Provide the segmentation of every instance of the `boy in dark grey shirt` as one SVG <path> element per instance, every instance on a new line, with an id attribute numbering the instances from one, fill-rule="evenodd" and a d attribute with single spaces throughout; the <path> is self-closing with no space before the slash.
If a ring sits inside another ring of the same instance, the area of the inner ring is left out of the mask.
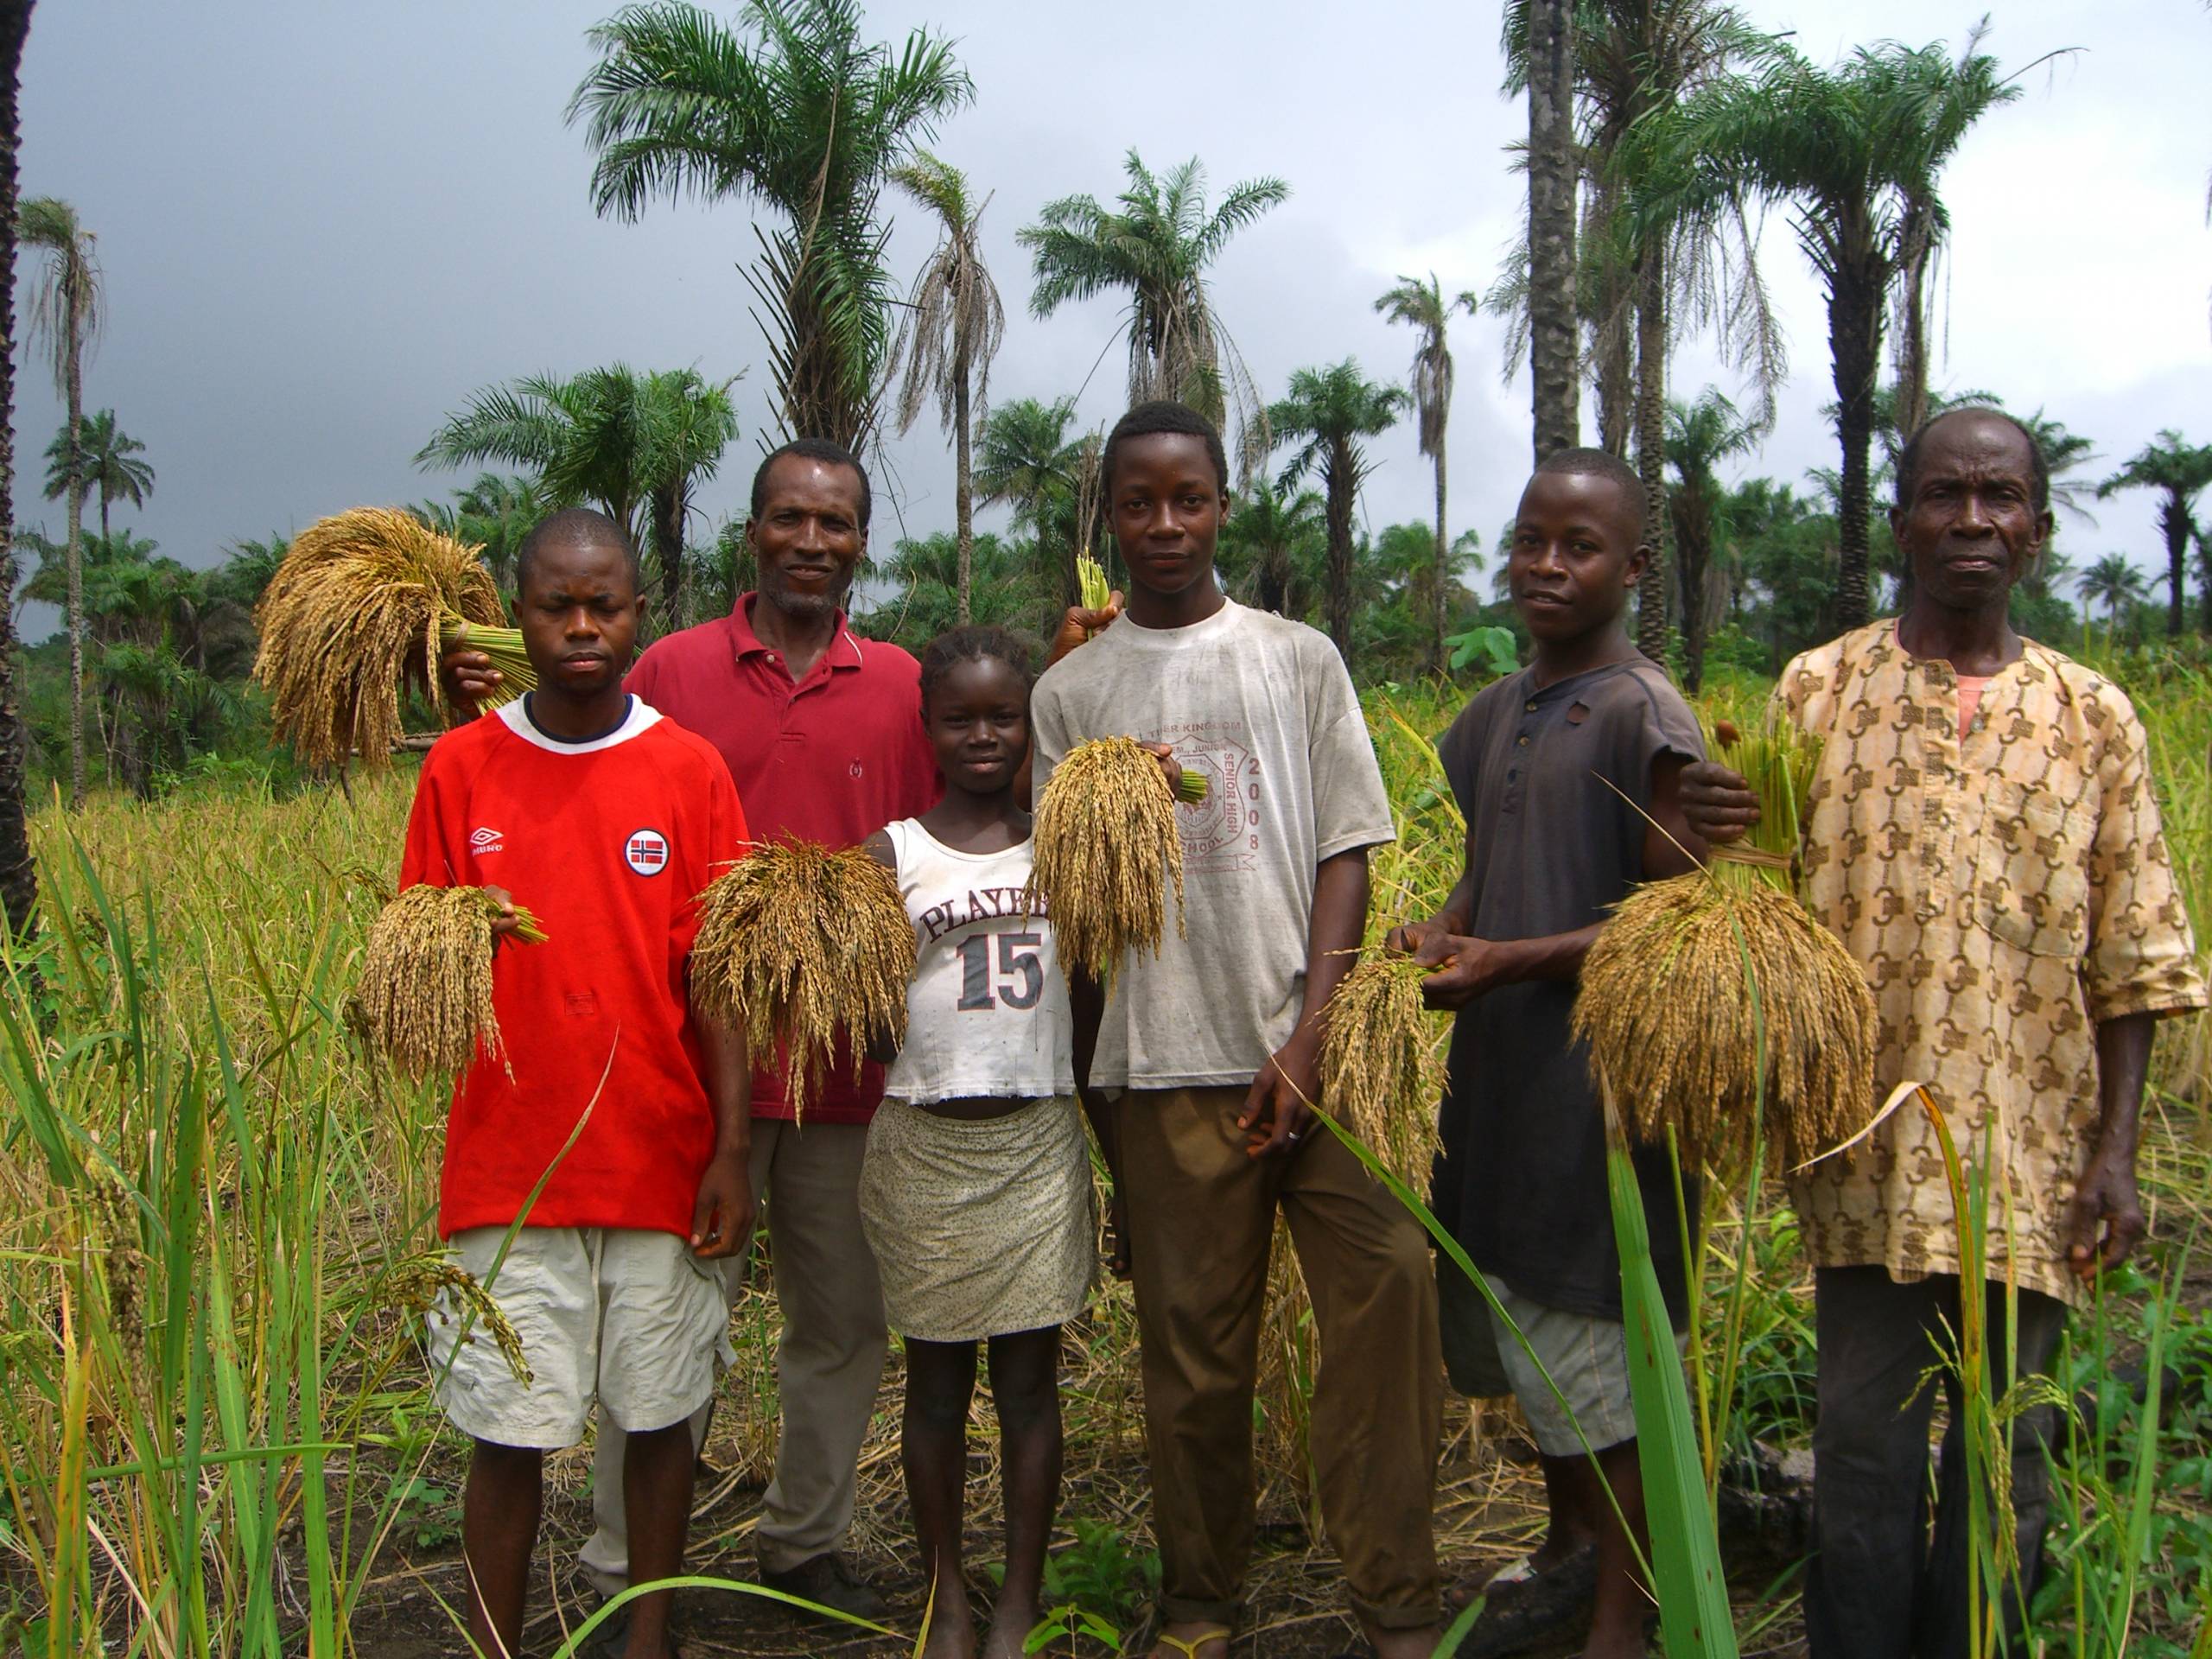
<path id="1" fill-rule="evenodd" d="M 1393 940 L 1442 968 L 1426 982 L 1431 1005 L 1457 1009 L 1432 1203 L 1541 1363 L 1542 1372 L 1471 1286 L 1442 1281 L 1445 1352 L 1463 1392 L 1516 1394 L 1532 1426 L 1546 1474 L 1552 1530 L 1530 1567 L 1541 1573 L 1596 1542 L 1598 1599 L 1586 1659 L 1643 1654 L 1646 1598 L 1633 1577 L 1634 1553 L 1585 1452 L 1586 1439 L 1626 1520 L 1642 1535 L 1643 1505 L 1622 1320 L 1620 1273 L 1606 1193 L 1603 1117 L 1586 1052 L 1568 1029 L 1580 962 L 1610 911 L 1637 882 L 1684 872 L 1704 850 L 1684 823 L 1675 792 L 1681 769 L 1702 755 L 1696 719 L 1662 669 L 1640 655 L 1621 626 L 1626 602 L 1649 556 L 1641 540 L 1645 494 L 1633 471 L 1600 450 L 1567 450 L 1541 464 L 1521 499 L 1508 562 L 1513 598 L 1536 645 L 1532 665 L 1478 693 L 1441 741 L 1439 752 L 1467 826 L 1466 868 L 1439 916 L 1397 931 Z M 1640 1151 L 1637 1160 L 1660 1279 L 1679 1324 L 1688 1313 L 1672 1166 L 1663 1151 Z"/>

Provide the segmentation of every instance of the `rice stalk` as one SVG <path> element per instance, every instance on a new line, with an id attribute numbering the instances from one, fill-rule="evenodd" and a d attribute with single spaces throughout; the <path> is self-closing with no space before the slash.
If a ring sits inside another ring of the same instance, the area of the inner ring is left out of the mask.
<path id="1" fill-rule="evenodd" d="M 1662 1145 L 1672 1129 L 1684 1165 L 1726 1177 L 1750 1158 L 1758 1115 L 1766 1113 L 1765 1140 L 1781 1169 L 1792 1168 L 1854 1135 L 1875 1109 L 1876 1008 L 1860 963 L 1790 894 L 1756 880 L 1741 887 L 1700 871 L 1641 887 L 1619 905 L 1584 960 L 1573 1017 L 1574 1034 L 1590 1043 L 1593 1068 L 1608 1078 L 1638 1140 Z"/>
<path id="2" fill-rule="evenodd" d="M 260 641 L 253 673 L 270 691 L 276 733 L 310 765 L 343 768 L 357 753 L 367 768 L 383 767 L 400 732 L 400 693 L 409 683 L 435 696 L 438 658 L 446 645 L 462 641 L 493 655 L 505 678 L 494 703 L 528 690 L 535 682 L 476 547 L 461 544 L 397 509 L 362 508 L 321 519 L 296 537 L 255 611 Z"/>
<path id="3" fill-rule="evenodd" d="M 1414 1180 L 1426 1173 L 1438 1146 L 1437 1109 L 1446 1081 L 1437 1020 L 1424 1006 L 1421 986 L 1430 970 L 1402 952 L 1364 955 L 1341 982 L 1324 1010 L 1319 1079 L 1320 1104 L 1369 1145 L 1402 1177 Z"/>
<path id="4" fill-rule="evenodd" d="M 1083 973 L 1108 986 L 1128 951 L 1147 949 L 1156 956 L 1166 928 L 1166 891 L 1173 886 L 1179 937 L 1184 899 L 1183 858 L 1175 812 L 1178 791 L 1169 790 L 1155 757 L 1131 738 L 1115 735 L 1077 745 L 1056 768 L 1037 804 L 1033 830 L 1034 865 L 1024 899 L 1052 921 L 1062 965 L 1071 979 Z"/>
<path id="5" fill-rule="evenodd" d="M 1081 602 L 1084 608 L 1094 611 L 1105 607 L 1110 598 L 1110 592 L 1103 568 L 1087 550 L 1077 555 L 1077 563 Z"/>
<path id="6" fill-rule="evenodd" d="M 405 889 L 384 907 L 370 931 L 351 1013 L 369 1048 L 404 1076 L 417 1079 L 437 1073 L 459 1072 L 473 1064 L 480 1047 L 494 1058 L 505 1053 L 493 998 L 493 923 L 504 913 L 501 901 L 483 887 L 417 885 Z M 545 937 L 530 912 L 517 906 L 515 939 L 526 944 L 543 943 Z"/>
<path id="7" fill-rule="evenodd" d="M 1743 775 L 1759 804 L 1759 819 L 1739 841 L 1714 847 L 1712 853 L 1715 878 L 1739 889 L 1758 882 L 1784 892 L 1795 891 L 1802 859 L 1805 817 L 1825 741 L 1771 710 L 1748 734 L 1727 719 L 1714 721 L 1704 733 L 1707 754 Z"/>
<path id="8" fill-rule="evenodd" d="M 478 1279 L 453 1260 L 440 1255 L 418 1255 L 398 1265 L 384 1281 L 379 1303 L 418 1317 L 430 1317 L 435 1312 L 448 1319 L 464 1319 L 480 1325 L 493 1340 L 515 1382 L 527 1389 L 535 1380 L 518 1332 L 493 1295 Z M 465 1331 L 462 1340 L 474 1340 L 474 1330 Z"/>
<path id="9" fill-rule="evenodd" d="M 798 1122 L 820 1090 L 842 1033 L 855 1060 L 883 1040 L 904 1040 L 908 988 L 918 954 L 913 929 L 893 874 L 861 848 L 834 851 L 808 842 L 758 845 L 705 890 L 690 962 L 691 987 L 704 1012 L 740 1024 L 753 1056 L 782 1055 L 787 1101 Z"/>

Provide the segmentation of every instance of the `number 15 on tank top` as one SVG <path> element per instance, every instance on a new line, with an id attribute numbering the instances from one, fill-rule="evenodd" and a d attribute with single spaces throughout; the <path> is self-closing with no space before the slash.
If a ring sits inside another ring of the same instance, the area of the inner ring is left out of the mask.
<path id="1" fill-rule="evenodd" d="M 1040 934 L 1025 931 L 975 935 L 957 946 L 962 963 L 962 989 L 956 1007 L 963 1012 L 991 1010 L 1001 1003 L 1018 1010 L 1027 1010 L 1037 1005 L 1044 990 L 1045 970 L 1039 954 L 1043 942 Z M 993 943 L 996 944 L 995 973 L 993 960 Z"/>

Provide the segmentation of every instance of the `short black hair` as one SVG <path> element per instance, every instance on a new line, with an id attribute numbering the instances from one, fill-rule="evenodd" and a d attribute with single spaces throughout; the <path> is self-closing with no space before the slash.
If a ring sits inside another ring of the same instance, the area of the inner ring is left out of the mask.
<path id="1" fill-rule="evenodd" d="M 2031 504 L 2037 513 L 2050 510 L 2050 462 L 2034 431 L 2024 422 L 1991 404 L 1967 403 L 1946 410 L 1929 418 L 1909 439 L 1899 453 L 1895 464 L 1896 503 L 1901 509 L 1909 506 L 1915 491 L 1926 437 L 1939 423 L 1957 416 L 1973 416 L 1993 418 L 2012 426 L 2024 440 L 2031 456 Z"/>
<path id="2" fill-rule="evenodd" d="M 925 706 L 934 689 L 954 667 L 964 662 L 995 660 L 1007 665 L 1022 684 L 1026 702 L 1034 680 L 1033 660 L 1029 645 L 1008 630 L 993 626 L 967 625 L 940 633 L 925 646 L 920 658 L 920 696 Z"/>
<path id="3" fill-rule="evenodd" d="M 789 456 L 851 469 L 859 481 L 858 528 L 864 535 L 868 528 L 872 510 L 872 492 L 868 473 L 856 454 L 830 440 L 816 437 L 801 437 L 785 443 L 766 455 L 757 468 L 751 486 L 750 513 L 757 518 L 766 509 L 767 478 L 776 462 Z"/>
<path id="4" fill-rule="evenodd" d="M 540 551 L 548 545 L 611 544 L 622 551 L 626 569 L 634 588 L 638 582 L 639 572 L 639 553 L 623 528 L 607 514 L 588 507 L 569 507 L 554 512 L 538 521 L 523 538 L 515 557 L 514 569 L 518 594 L 528 584 Z"/>
<path id="5" fill-rule="evenodd" d="M 1649 512 L 1649 495 L 1641 477 L 1624 460 L 1611 452 L 1596 448 L 1579 447 L 1562 449 L 1545 457 L 1534 469 L 1534 475 L 1547 474 L 1603 478 L 1616 485 L 1634 515 L 1639 544 Z"/>
<path id="6" fill-rule="evenodd" d="M 1117 448 L 1126 440 L 1156 435 L 1174 435 L 1197 437 L 1203 442 L 1223 493 L 1227 493 L 1229 484 L 1225 449 L 1218 427 L 1204 415 L 1180 402 L 1155 400 L 1135 404 L 1116 423 L 1107 439 L 1103 452 L 1100 475 L 1105 488 L 1111 493 Z"/>

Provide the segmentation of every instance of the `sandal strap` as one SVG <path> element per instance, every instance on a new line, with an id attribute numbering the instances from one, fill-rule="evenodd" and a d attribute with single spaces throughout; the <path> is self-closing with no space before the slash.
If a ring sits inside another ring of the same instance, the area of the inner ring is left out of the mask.
<path id="1" fill-rule="evenodd" d="M 1196 1637 L 1187 1639 L 1176 1637 L 1161 1630 L 1156 1637 L 1156 1643 L 1173 1648 L 1181 1653 L 1185 1659 L 1198 1659 L 1198 1649 L 1207 1643 L 1217 1641 L 1226 1643 L 1233 1641 L 1234 1630 L 1229 1626 L 1215 1626 L 1203 1631 Z"/>

